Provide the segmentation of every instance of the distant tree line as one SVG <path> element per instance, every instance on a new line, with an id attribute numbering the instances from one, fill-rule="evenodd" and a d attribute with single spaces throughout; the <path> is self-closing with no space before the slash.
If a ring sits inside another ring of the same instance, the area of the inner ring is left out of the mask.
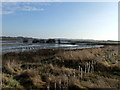
<path id="1" fill-rule="evenodd" d="M 35 43 L 59 43 L 60 45 L 60 40 L 50 39 L 45 40 L 47 39 L 34 39 L 30 42 Z M 29 40 L 27 39 L 23 39 L 23 43 L 29 43 Z"/>

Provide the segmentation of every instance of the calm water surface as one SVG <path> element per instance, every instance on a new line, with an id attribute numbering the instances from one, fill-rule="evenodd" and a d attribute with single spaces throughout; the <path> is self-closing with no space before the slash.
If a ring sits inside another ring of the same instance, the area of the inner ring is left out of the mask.
<path id="1" fill-rule="evenodd" d="M 0 42 L 0 45 L 3 47 L 0 47 L 0 51 L 1 49 L 2 53 L 13 52 L 21 52 L 34 50 L 43 49 L 52 49 L 56 48 L 71 49 L 75 49 L 90 48 L 99 47 L 103 47 L 103 45 L 87 45 L 82 43 L 77 45 L 65 44 L 27 44 L 16 42 L 9 42 L 3 41 L 5 42 Z"/>

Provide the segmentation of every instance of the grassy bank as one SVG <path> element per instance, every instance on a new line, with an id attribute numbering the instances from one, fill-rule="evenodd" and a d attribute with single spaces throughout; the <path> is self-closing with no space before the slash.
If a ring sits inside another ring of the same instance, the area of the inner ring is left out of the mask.
<path id="1" fill-rule="evenodd" d="M 50 88 L 56 90 L 63 89 L 74 89 L 72 88 L 87 90 L 97 88 L 115 88 L 119 89 L 120 87 L 120 81 L 119 83 L 120 77 L 120 55 L 118 51 L 118 46 L 104 46 L 106 47 L 96 48 L 92 48 L 77 50 L 73 50 L 53 49 L 48 49 L 28 52 L 16 53 L 9 53 L 5 54 L 2 56 L 3 60 L 2 65 L 3 63 L 2 72 L 3 72 L 2 79 L 3 84 L 2 85 L 3 88 L 17 88 L 26 89 L 35 88 L 33 89 L 40 88 Z"/>

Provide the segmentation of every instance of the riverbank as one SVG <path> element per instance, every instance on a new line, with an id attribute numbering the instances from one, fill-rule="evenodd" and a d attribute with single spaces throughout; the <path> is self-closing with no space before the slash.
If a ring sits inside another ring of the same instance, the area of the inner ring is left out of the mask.
<path id="1" fill-rule="evenodd" d="M 2 70 L 3 74 L 2 79 L 3 82 L 2 87 L 5 88 L 17 88 L 26 89 L 35 88 L 33 89 L 40 88 L 53 88 L 57 90 L 58 89 L 64 88 L 71 89 L 73 88 L 89 90 L 96 88 L 104 88 L 102 89 L 109 88 L 120 88 L 120 84 L 119 82 L 120 76 L 119 71 L 120 73 L 120 55 L 118 50 L 119 50 L 117 45 L 113 46 L 110 45 L 108 46 L 94 48 L 80 49 L 67 50 L 63 49 L 46 49 L 42 50 L 25 52 L 15 53 L 16 52 L 11 53 L 7 53 L 2 56 L 2 66 L 3 64 Z"/>

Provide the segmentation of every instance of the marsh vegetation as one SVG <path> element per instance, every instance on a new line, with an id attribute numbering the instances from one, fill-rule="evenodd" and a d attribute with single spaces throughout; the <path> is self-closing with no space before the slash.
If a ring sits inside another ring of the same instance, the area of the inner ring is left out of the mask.
<path id="1" fill-rule="evenodd" d="M 24 52 L 14 53 L 16 52 L 8 53 L 2 55 L 3 60 L 2 65 L 3 65 L 2 70 L 2 85 L 3 89 L 6 88 L 14 88 L 29 89 L 34 88 L 32 89 L 42 88 L 58 90 L 63 89 L 74 89 L 72 88 L 87 90 L 97 88 L 120 88 L 120 81 L 119 83 L 120 77 L 120 55 L 118 51 L 118 46 L 104 46 L 104 47 L 81 49 L 72 50 L 58 49 L 45 49 L 34 51 Z"/>

